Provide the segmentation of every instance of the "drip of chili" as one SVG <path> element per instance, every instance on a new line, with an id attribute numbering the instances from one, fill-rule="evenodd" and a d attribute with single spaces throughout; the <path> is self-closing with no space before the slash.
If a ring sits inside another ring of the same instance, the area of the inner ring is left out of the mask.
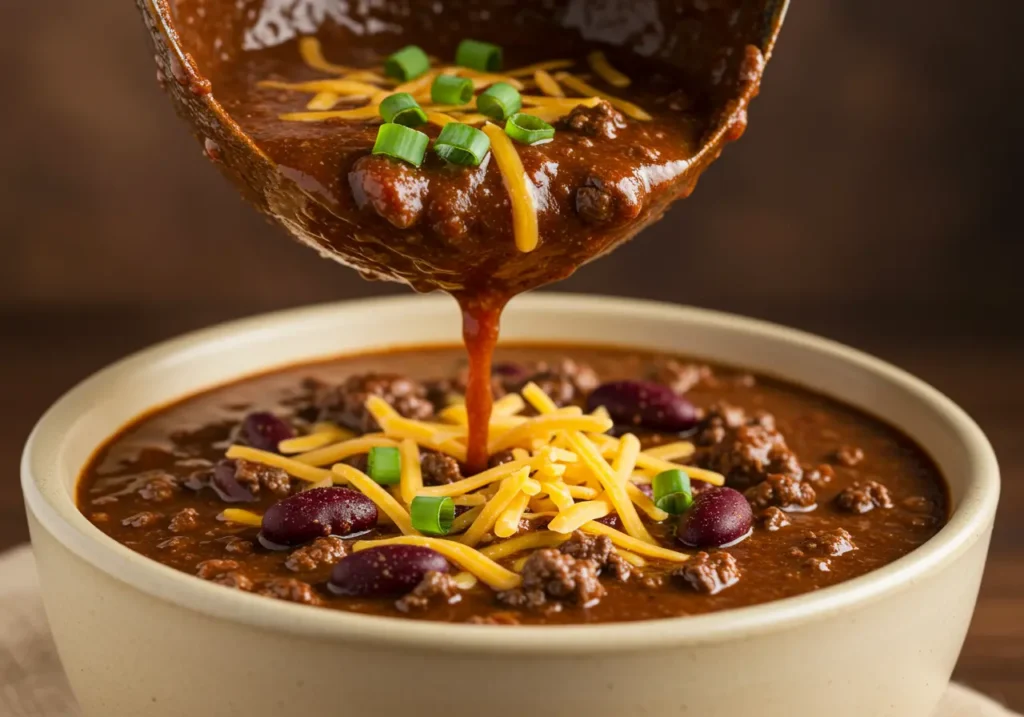
<path id="1" fill-rule="evenodd" d="M 488 460 L 488 426 L 493 403 L 491 379 L 492 355 L 498 339 L 501 313 L 506 301 L 489 297 L 484 299 L 464 296 L 458 297 L 463 319 L 463 337 L 469 360 L 469 374 L 466 393 L 466 402 L 469 427 L 467 459 L 468 468 L 475 472 L 485 470 Z"/>

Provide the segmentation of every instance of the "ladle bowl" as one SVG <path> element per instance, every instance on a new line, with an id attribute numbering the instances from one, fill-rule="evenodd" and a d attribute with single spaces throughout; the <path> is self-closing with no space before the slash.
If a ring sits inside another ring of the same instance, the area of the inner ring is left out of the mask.
<path id="1" fill-rule="evenodd" d="M 690 194 L 700 174 L 745 127 L 747 107 L 759 90 L 760 78 L 743 59 L 756 47 L 764 61 L 770 58 L 789 0 L 446 0 L 432 3 L 403 0 L 380 3 L 351 3 L 344 0 L 137 0 L 153 44 L 159 78 L 209 157 L 257 209 L 270 216 L 300 241 L 370 277 L 404 281 L 418 290 L 443 289 L 454 293 L 496 285 L 509 295 L 567 276 L 580 265 L 611 250 L 660 217 L 674 200 Z M 238 54 L 290 42 L 300 35 L 317 34 L 342 43 L 397 26 L 419 27 L 429 39 L 431 24 L 450 12 L 456 14 L 467 37 L 473 33 L 474 17 L 487 17 L 492 28 L 496 19 L 510 28 L 508 42 L 528 46 L 538 38 L 518 29 L 548 23 L 551 31 L 623 48 L 670 67 L 707 94 L 707 125 L 698 151 L 636 219 L 610 231 L 596 232 L 582 241 L 544 241 L 532 254 L 521 253 L 509 242 L 487 241 L 444 243 L 407 233 L 400 243 L 382 234 L 380 217 L 339 215 L 305 177 L 283 170 L 241 127 L 218 99 L 218 87 Z"/>

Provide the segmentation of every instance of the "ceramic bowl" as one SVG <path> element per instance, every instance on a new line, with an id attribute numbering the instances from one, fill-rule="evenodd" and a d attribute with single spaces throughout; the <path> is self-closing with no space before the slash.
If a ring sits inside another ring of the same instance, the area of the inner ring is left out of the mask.
<path id="1" fill-rule="evenodd" d="M 811 594 L 715 614 L 636 623 L 557 627 L 495 627 L 428 623 L 310 608 L 225 589 L 147 560 L 104 535 L 79 513 L 72 498 L 79 472 L 102 442 L 140 414 L 189 394 L 275 367 L 344 353 L 459 340 L 458 312 L 446 297 L 414 297 L 337 304 L 267 315 L 205 330 L 159 345 L 101 371 L 62 397 L 38 423 L 24 452 L 22 480 L 45 605 L 64 666 L 86 717 L 211 715 L 252 717 L 370 715 L 530 717 L 671 715 L 787 717 L 927 717 L 938 702 L 960 651 L 977 596 L 999 492 L 998 468 L 990 445 L 973 420 L 940 393 L 897 368 L 849 348 L 790 329 L 714 312 L 647 302 L 537 293 L 513 301 L 504 320 L 503 339 L 618 344 L 694 355 L 789 379 L 883 417 L 909 434 L 930 453 L 948 479 L 953 505 L 951 521 L 929 543 L 878 571 Z"/>

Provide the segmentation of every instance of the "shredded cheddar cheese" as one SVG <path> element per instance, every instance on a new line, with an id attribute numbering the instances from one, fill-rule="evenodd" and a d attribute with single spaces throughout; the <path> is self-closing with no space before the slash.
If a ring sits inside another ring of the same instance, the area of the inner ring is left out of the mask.
<path id="1" fill-rule="evenodd" d="M 582 95 L 589 97 L 597 97 L 607 101 L 629 117 L 643 121 L 649 121 L 653 119 L 651 115 L 637 105 L 633 103 L 600 91 L 578 78 L 570 74 L 562 72 L 554 76 L 565 86 Z"/>
<path id="2" fill-rule="evenodd" d="M 553 70 L 560 70 L 572 67 L 575 63 L 571 60 L 566 59 L 564 60 L 556 60 L 541 62 L 506 71 L 504 74 L 509 77 L 527 77 L 533 75 L 538 71 L 542 71 L 549 72 Z"/>
<path id="3" fill-rule="evenodd" d="M 501 542 L 493 544 L 479 550 L 483 555 L 493 560 L 499 560 L 523 551 L 556 546 L 566 541 L 569 536 L 544 532 L 533 532 Z"/>
<path id="4" fill-rule="evenodd" d="M 396 447 L 400 444 L 394 440 L 377 435 L 367 435 L 359 438 L 355 438 L 336 443 L 298 455 L 293 458 L 296 462 L 314 466 L 322 466 L 331 465 L 351 456 L 367 453 L 374 447 Z"/>
<path id="5" fill-rule="evenodd" d="M 529 503 L 530 497 L 524 492 L 516 496 L 508 506 L 500 515 L 494 526 L 494 533 L 497 538 L 507 538 L 518 533 L 520 521 Z"/>
<path id="6" fill-rule="evenodd" d="M 328 423 L 315 426 L 314 431 L 306 435 L 284 440 L 278 443 L 278 452 L 288 454 L 299 454 L 308 452 L 336 442 L 354 438 L 355 434 L 348 430 L 333 424 Z"/>
<path id="7" fill-rule="evenodd" d="M 324 72 L 330 74 L 344 74 L 351 71 L 350 68 L 329 62 L 323 55 L 321 45 L 318 39 L 313 36 L 302 37 L 299 41 L 299 48 L 302 59 L 310 67 Z"/>
<path id="8" fill-rule="evenodd" d="M 582 531 L 596 535 L 601 535 L 609 537 L 614 545 L 645 557 L 665 560 L 671 562 L 684 562 L 689 559 L 689 555 L 644 542 L 615 529 L 598 522 L 591 522 L 582 526 Z"/>
<path id="9" fill-rule="evenodd" d="M 503 129 L 488 122 L 482 129 L 491 140 L 491 150 L 500 172 L 511 202 L 514 235 L 517 248 L 524 253 L 533 251 L 539 243 L 538 221 L 532 183 L 527 176 L 521 160 L 513 143 Z"/>
<path id="10" fill-rule="evenodd" d="M 218 519 L 225 521 L 253 527 L 262 527 L 262 516 L 244 509 L 229 508 L 224 510 L 218 515 Z"/>
<path id="11" fill-rule="evenodd" d="M 491 500 L 486 503 L 474 522 L 466 531 L 460 540 L 464 544 L 471 547 L 480 542 L 484 534 L 491 530 L 502 512 L 506 509 L 521 490 L 529 475 L 529 467 L 524 467 L 502 481 L 500 488 Z"/>
<path id="12" fill-rule="evenodd" d="M 594 51 L 589 54 L 587 58 L 589 64 L 592 70 L 602 79 L 609 84 L 615 87 L 622 88 L 628 87 L 631 83 L 630 78 L 613 67 L 610 63 L 605 55 L 602 51 Z"/>
<path id="13" fill-rule="evenodd" d="M 401 465 L 400 494 L 403 501 L 407 506 L 411 503 L 423 486 L 422 472 L 420 462 L 419 447 L 410 439 L 403 439 L 400 445 Z"/>
<path id="14" fill-rule="evenodd" d="M 413 528 L 409 514 L 403 506 L 386 490 L 361 471 L 347 464 L 339 463 L 332 467 L 333 472 L 342 482 L 350 484 L 372 500 L 405 535 L 419 535 L 419 531 Z"/>
<path id="15" fill-rule="evenodd" d="M 545 70 L 539 69 L 533 75 L 536 85 L 544 94 L 552 97 L 565 98 L 565 93 L 557 81 Z"/>

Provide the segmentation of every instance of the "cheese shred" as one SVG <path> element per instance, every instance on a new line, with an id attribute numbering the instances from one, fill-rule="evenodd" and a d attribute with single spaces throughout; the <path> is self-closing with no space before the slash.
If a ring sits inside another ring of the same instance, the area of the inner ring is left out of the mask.
<path id="1" fill-rule="evenodd" d="M 533 186 L 526 174 L 522 162 L 512 141 L 503 129 L 491 123 L 486 123 L 482 129 L 491 140 L 491 150 L 502 177 L 511 202 L 514 238 L 518 250 L 525 253 L 535 250 L 539 242 L 538 220 Z"/>

